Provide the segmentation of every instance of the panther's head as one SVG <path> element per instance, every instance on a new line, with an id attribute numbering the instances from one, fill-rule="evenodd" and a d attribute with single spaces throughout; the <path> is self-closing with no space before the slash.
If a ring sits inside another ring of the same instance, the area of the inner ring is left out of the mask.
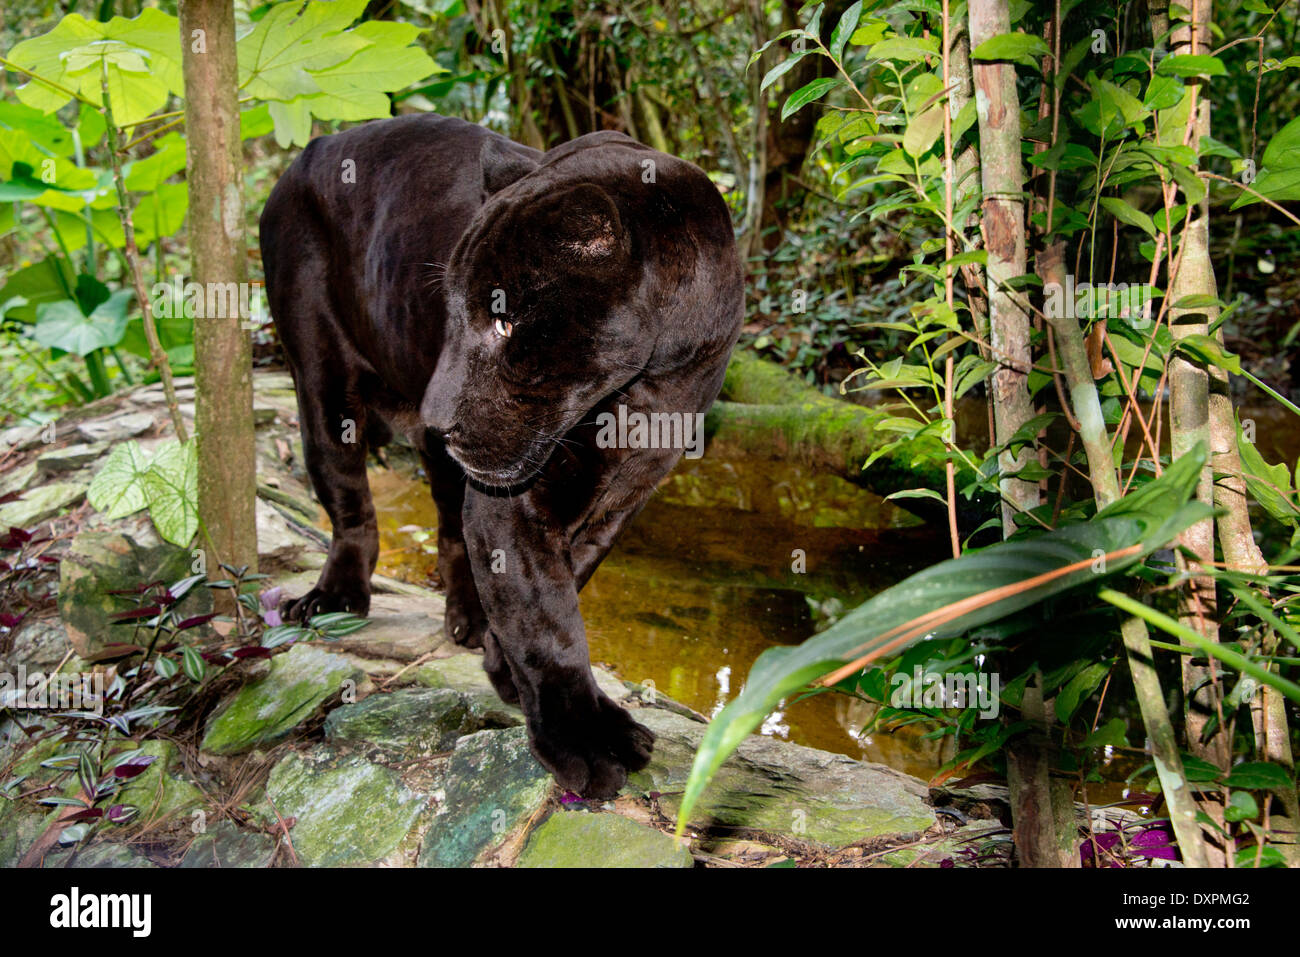
<path id="1" fill-rule="evenodd" d="M 641 270 L 635 254 L 638 246 L 612 192 L 575 169 L 566 175 L 561 167 L 541 167 L 491 197 L 462 236 L 448 264 L 444 290 L 447 315 L 444 343 L 421 405 L 421 421 L 442 435 L 450 455 L 481 485 L 507 487 L 526 482 L 541 469 L 562 439 L 600 400 L 637 376 L 653 350 L 634 300 Z"/>

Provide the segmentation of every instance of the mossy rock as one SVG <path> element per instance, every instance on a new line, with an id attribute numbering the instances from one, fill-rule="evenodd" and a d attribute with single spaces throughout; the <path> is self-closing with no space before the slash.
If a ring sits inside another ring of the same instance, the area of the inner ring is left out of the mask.
<path id="1" fill-rule="evenodd" d="M 212 830 L 198 837 L 187 850 L 180 866 L 187 869 L 200 868 L 263 868 L 269 866 L 274 855 L 276 847 L 275 842 L 264 834 L 241 829 L 229 820 L 223 820 Z"/>
<path id="2" fill-rule="evenodd" d="M 520 868 L 688 868 L 693 866 L 692 856 L 685 847 L 678 847 L 671 836 L 614 813 L 562 812 L 554 814 L 532 833 L 517 862 Z"/>
<path id="3" fill-rule="evenodd" d="M 299 644 L 272 659 L 267 674 L 241 687 L 209 721 L 200 750 L 219 755 L 237 754 L 282 739 L 301 723 L 314 715 L 325 702 L 341 690 L 345 682 L 358 680 L 361 672 L 345 658 L 322 650 L 310 644 Z"/>
<path id="4" fill-rule="evenodd" d="M 483 658 L 475 654 L 464 653 L 428 662 L 413 670 L 415 681 L 429 688 L 454 690 L 464 696 L 473 715 L 482 722 L 481 727 L 505 727 L 523 724 L 523 712 L 516 706 L 506 704 L 500 700 L 483 668 Z"/>
<path id="5" fill-rule="evenodd" d="M 136 806 L 140 811 L 135 821 L 151 824 L 173 819 L 203 804 L 205 798 L 203 792 L 192 783 L 179 775 L 178 750 L 172 742 L 164 740 L 148 740 L 139 747 L 145 756 L 151 756 L 156 759 L 144 772 L 129 780 L 113 799 L 113 803 Z"/>
<path id="6" fill-rule="evenodd" d="M 870 837 L 910 834 L 926 830 L 936 822 L 924 783 L 891 768 L 758 735 L 748 736 L 717 772 L 691 814 L 690 826 L 706 832 L 715 828 L 725 833 L 744 828 L 837 848 Z M 625 793 L 660 792 L 660 806 L 667 815 L 675 817 L 705 725 L 657 707 L 636 710 L 634 717 L 657 735 L 651 764 L 630 777 Z"/>
<path id="7" fill-rule="evenodd" d="M 444 773 L 443 798 L 438 814 L 425 834 L 419 862 L 422 867 L 468 867 L 499 846 L 544 804 L 551 789 L 551 778 L 530 753 L 525 729 L 513 728 L 504 730 L 485 731 L 460 738 Z"/>
<path id="8" fill-rule="evenodd" d="M 112 616 L 133 607 L 125 598 L 111 592 L 135 589 L 142 584 L 158 581 L 171 584 L 191 575 L 192 555 L 187 549 L 157 541 L 143 542 L 113 530 L 77 534 L 60 564 L 58 608 L 72 645 L 80 656 L 87 659 L 108 644 L 132 640 L 131 627 L 112 623 Z M 212 612 L 213 599 L 209 588 L 191 588 L 176 607 L 181 618 Z"/>
<path id="9" fill-rule="evenodd" d="M 466 696 L 451 689 L 411 689 L 373 694 L 360 702 L 337 707 L 327 716 L 324 729 L 327 740 L 372 746 L 388 758 L 408 760 L 450 750 L 459 737 L 481 729 L 482 725 L 474 715 Z"/>
<path id="10" fill-rule="evenodd" d="M 0 506 L 0 526 L 11 526 L 28 529 L 56 516 L 66 509 L 78 503 L 84 498 L 89 483 L 74 481 L 65 481 L 36 486 L 24 491 L 21 499 Z"/>
<path id="11" fill-rule="evenodd" d="M 296 819 L 290 833 L 295 854 L 303 865 L 325 867 L 375 864 L 394 851 L 408 834 L 428 799 L 408 789 L 393 770 L 371 763 L 356 755 L 343 755 L 324 745 L 307 754 L 290 754 L 274 766 L 266 789 L 281 817 Z"/>

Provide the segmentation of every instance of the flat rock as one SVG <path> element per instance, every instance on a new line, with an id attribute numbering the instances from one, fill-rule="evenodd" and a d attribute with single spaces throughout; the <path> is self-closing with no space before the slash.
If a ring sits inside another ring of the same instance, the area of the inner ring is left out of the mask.
<path id="1" fill-rule="evenodd" d="M 428 798 L 407 788 L 395 772 L 354 755 L 342 755 L 327 746 L 320 746 L 305 755 L 294 753 L 285 757 L 273 768 L 266 788 L 281 816 L 297 818 L 290 831 L 294 851 L 302 865 L 324 867 L 376 864 L 395 850 L 410 831 Z"/>
<path id="2" fill-rule="evenodd" d="M 69 639 L 79 655 L 88 658 L 107 644 L 132 640 L 133 630 L 129 625 L 114 624 L 110 616 L 133 607 L 125 597 L 111 592 L 132 589 L 152 581 L 175 582 L 191 574 L 192 554 L 186 550 L 154 539 L 142 541 L 117 531 L 82 532 L 74 538 L 61 562 L 58 601 L 59 614 L 66 626 Z M 178 605 L 182 618 L 212 612 L 212 597 L 210 589 L 192 588 Z"/>
<path id="3" fill-rule="evenodd" d="M 531 834 L 516 864 L 520 868 L 688 868 L 693 866 L 692 856 L 685 847 L 678 847 L 671 836 L 614 813 L 567 812 L 561 811 L 555 813 Z"/>
<path id="4" fill-rule="evenodd" d="M 229 820 L 223 820 L 212 830 L 194 840 L 179 865 L 183 868 L 262 868 L 269 866 L 275 852 L 275 842 L 264 834 L 241 829 Z"/>
<path id="5" fill-rule="evenodd" d="M 500 846 L 520 825 L 530 819 L 544 804 L 551 787 L 550 775 L 535 761 L 528 748 L 527 734 L 523 728 L 483 731 L 460 738 L 446 768 L 439 810 L 425 834 L 418 862 L 422 867 L 468 867 Z"/>
<path id="6" fill-rule="evenodd" d="M 703 830 L 718 826 L 727 830 L 746 828 L 836 847 L 871 837 L 924 831 L 936 821 L 924 783 L 892 768 L 752 734 L 720 768 L 693 812 L 690 826 Z M 656 734 L 654 756 L 647 768 L 629 777 L 628 793 L 660 792 L 660 806 L 669 817 L 675 816 L 705 725 L 666 710 L 642 707 L 633 716 Z"/>
<path id="7" fill-rule="evenodd" d="M 10 650 L 4 659 L 10 671 L 15 671 L 18 665 L 24 665 L 30 671 L 52 671 L 72 648 L 69 642 L 66 628 L 57 617 L 40 619 L 25 619 L 18 627 L 17 633 L 13 636 Z"/>
<path id="8" fill-rule="evenodd" d="M 263 572 L 275 568 L 294 567 L 297 560 L 305 549 L 315 547 L 316 543 L 298 533 L 275 507 L 259 497 L 256 501 L 255 512 L 259 565 Z"/>
<path id="9" fill-rule="evenodd" d="M 105 842 L 100 842 L 84 848 L 58 848 L 46 855 L 43 865 L 46 869 L 63 867 L 77 868 L 136 869 L 157 867 L 142 854 L 127 845 Z"/>
<path id="10" fill-rule="evenodd" d="M 294 728 L 317 712 L 324 702 L 340 691 L 345 681 L 358 679 L 360 675 L 356 668 L 344 658 L 309 644 L 297 644 L 286 653 L 272 658 L 267 674 L 240 687 L 209 722 L 200 750 L 215 754 L 236 754 L 283 738 Z"/>
<path id="11" fill-rule="evenodd" d="M 89 483 L 75 481 L 64 481 L 37 486 L 24 491 L 21 499 L 0 506 L 0 526 L 12 526 L 22 528 L 29 528 L 55 517 L 64 510 L 78 503 L 84 498 Z"/>
<path id="12" fill-rule="evenodd" d="M 136 436 L 152 428 L 154 424 L 153 414 L 146 412 L 127 412 L 100 419 L 91 420 L 77 425 L 76 430 L 78 436 L 87 442 L 104 442 L 111 443 L 123 441 Z"/>
<path id="13" fill-rule="evenodd" d="M 37 469 L 45 475 L 72 472 L 94 462 L 106 452 L 109 446 L 107 442 L 95 442 L 74 444 L 44 452 L 36 460 Z"/>
<path id="14" fill-rule="evenodd" d="M 411 760 L 450 750 L 461 736 L 483 729 L 483 724 L 472 712 L 467 696 L 449 688 L 419 688 L 372 694 L 358 703 L 339 706 L 327 716 L 323 731 L 328 740 L 372 747 L 389 759 Z"/>
<path id="15" fill-rule="evenodd" d="M 330 645 L 365 657 L 386 658 L 408 662 L 431 653 L 444 646 L 443 627 L 444 602 L 441 595 L 429 591 L 418 597 L 375 592 L 372 596 L 368 627 L 334 641 Z M 285 593 L 297 595 L 306 590 L 286 586 Z M 314 584 L 315 574 L 309 576 Z"/>
<path id="16" fill-rule="evenodd" d="M 36 463 L 32 461 L 13 468 L 0 475 L 0 496 L 23 491 L 37 475 Z"/>
<path id="17" fill-rule="evenodd" d="M 451 689 L 464 695 L 472 714 L 487 726 L 503 727 L 523 724 L 523 713 L 517 706 L 506 704 L 499 698 L 483 668 L 483 659 L 480 655 L 466 652 L 428 662 L 414 669 L 413 673 L 417 682 L 429 688 Z"/>

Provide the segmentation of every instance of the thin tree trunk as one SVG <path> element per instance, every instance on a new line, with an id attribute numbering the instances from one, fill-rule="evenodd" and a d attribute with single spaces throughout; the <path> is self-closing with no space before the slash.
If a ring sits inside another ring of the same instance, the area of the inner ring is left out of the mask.
<path id="1" fill-rule="evenodd" d="M 1032 363 L 1029 317 L 1006 284 L 1026 272 L 1025 208 L 1023 199 L 1024 179 L 1020 156 L 1020 111 L 1013 64 L 1008 62 L 973 62 L 972 73 L 977 94 L 984 237 L 988 258 L 987 283 L 989 298 L 990 340 L 998 369 L 993 375 L 993 399 L 997 443 L 1005 443 L 1033 414 L 1026 374 Z M 1010 30 L 1009 10 L 1005 0 L 971 0 L 969 15 L 971 47 Z M 1004 535 L 1015 531 L 1017 509 L 1028 510 L 1039 506 L 1038 484 L 1014 478 L 1002 478 Z M 1014 457 L 1008 450 L 999 456 L 1000 471 L 1006 476 L 1021 470 L 1034 458 L 1033 450 L 1027 447 Z"/>
<path id="2" fill-rule="evenodd" d="M 1217 669 L 1212 662 L 1202 664 L 1190 656 L 1183 657 L 1183 682 L 1187 743 L 1192 753 L 1226 771 L 1231 763 L 1231 730 L 1224 725 Z M 1204 367 L 1177 356 L 1170 363 L 1171 453 L 1178 458 L 1200 443 L 1211 446 L 1209 374 Z M 1175 304 L 1188 296 L 1210 294 L 1215 290 L 1208 231 L 1209 212 L 1208 193 L 1197 209 L 1189 210 L 1179 259 L 1171 258 L 1170 301 Z M 1218 640 L 1214 578 L 1195 573 L 1214 558 L 1214 519 L 1207 519 L 1186 530 L 1180 541 L 1200 560 L 1190 562 L 1191 577 L 1181 615 L 1182 623 L 1212 640 Z M 1208 53 L 1210 0 L 1192 0 L 1193 22 L 1181 21 L 1172 34 L 1172 52 L 1181 54 Z M 1210 103 L 1198 80 L 1190 80 L 1183 95 L 1191 98 L 1195 115 L 1189 120 L 1187 132 L 1176 139 L 1197 151 L 1201 137 L 1210 135 Z M 1176 341 L 1191 335 L 1206 335 L 1217 311 L 1206 306 L 1184 309 L 1173 306 L 1170 311 L 1172 335 Z M 1215 497 L 1212 463 L 1207 463 L 1197 489 L 1198 500 L 1213 505 Z M 1226 866 L 1226 852 L 1211 843 L 1210 865 Z M 1223 809 L 1219 802 L 1211 802 L 1207 813 L 1221 824 Z M 1168 130 L 1164 135 L 1169 139 L 1182 131 Z M 1213 733 L 1206 736 L 1213 722 Z"/>
<path id="3" fill-rule="evenodd" d="M 189 229 L 193 278 L 203 288 L 212 283 L 242 290 L 246 275 L 241 141 L 239 119 L 234 11 L 231 0 L 181 0 L 180 21 L 184 71 L 188 186 L 190 198 Z M 195 321 L 196 407 L 195 419 L 198 447 L 199 517 L 210 547 L 216 551 L 209 561 L 256 569 L 257 545 L 255 516 L 256 474 L 252 405 L 251 344 L 238 305 L 245 297 L 226 295 L 228 316 L 209 316 Z"/>
<path id="4" fill-rule="evenodd" d="M 1024 178 L 1020 157 L 1020 109 L 1013 63 L 979 61 L 971 66 L 977 104 L 982 198 L 982 227 L 986 251 L 989 322 L 988 338 L 997 367 L 992 376 L 991 394 L 996 443 L 1006 443 L 1034 415 L 1025 374 L 1032 364 L 1030 318 L 1006 284 L 1026 271 Z M 1021 661 L 1017 665 L 1032 668 L 1022 704 L 1022 717 L 1032 726 L 1029 732 L 1011 739 L 1007 747 L 1008 782 L 1011 794 L 1014 838 L 1022 867 L 1059 867 L 1073 863 L 1072 833 L 1058 842 L 1054 806 L 1058 800 L 1050 775 L 1052 749 L 1048 735 L 1049 720 L 1041 692 L 1042 677 L 1035 662 Z M 1010 32 L 1009 7 L 1004 0 L 971 0 L 969 7 L 969 42 L 972 48 L 994 36 Z M 1015 532 L 1017 512 L 1039 506 L 1038 483 L 1005 477 L 1000 482 L 1004 538 Z M 1017 456 L 1005 450 L 999 456 L 1000 471 L 1006 477 L 1025 468 L 1035 455 L 1027 445 Z"/>

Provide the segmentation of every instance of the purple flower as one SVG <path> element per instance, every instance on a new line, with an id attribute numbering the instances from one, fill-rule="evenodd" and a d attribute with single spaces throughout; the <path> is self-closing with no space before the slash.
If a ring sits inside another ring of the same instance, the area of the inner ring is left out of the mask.
<path id="1" fill-rule="evenodd" d="M 275 586 L 260 593 L 260 600 L 262 608 L 262 619 L 268 627 L 277 627 L 283 624 L 279 609 L 283 593 L 282 587 Z"/>

